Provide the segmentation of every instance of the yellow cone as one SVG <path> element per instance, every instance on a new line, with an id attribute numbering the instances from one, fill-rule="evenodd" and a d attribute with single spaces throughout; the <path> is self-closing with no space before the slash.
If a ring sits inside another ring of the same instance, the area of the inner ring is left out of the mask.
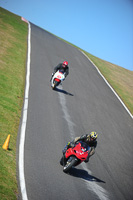
<path id="1" fill-rule="evenodd" d="M 9 134 L 8 136 L 2 147 L 4 150 L 7 150 L 9 146 L 10 136 Z"/>

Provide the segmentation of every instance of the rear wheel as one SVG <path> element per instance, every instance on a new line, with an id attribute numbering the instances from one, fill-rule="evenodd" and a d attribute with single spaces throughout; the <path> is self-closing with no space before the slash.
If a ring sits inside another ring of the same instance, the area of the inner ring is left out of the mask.
<path id="1" fill-rule="evenodd" d="M 78 161 L 76 157 L 70 157 L 67 161 L 63 169 L 63 170 L 66 174 L 73 166 L 75 166 Z"/>

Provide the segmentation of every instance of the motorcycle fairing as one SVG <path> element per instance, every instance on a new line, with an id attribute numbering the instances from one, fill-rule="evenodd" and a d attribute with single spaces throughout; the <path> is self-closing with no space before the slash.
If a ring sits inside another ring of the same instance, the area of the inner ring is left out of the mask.
<path id="1" fill-rule="evenodd" d="M 70 156 L 72 156 L 73 155 L 78 158 L 78 159 L 82 161 L 86 160 L 86 159 L 88 155 L 89 150 L 90 152 L 90 147 L 85 143 L 80 141 L 80 142 L 75 145 L 75 147 L 70 148 L 67 150 L 65 156 L 67 160 Z"/>

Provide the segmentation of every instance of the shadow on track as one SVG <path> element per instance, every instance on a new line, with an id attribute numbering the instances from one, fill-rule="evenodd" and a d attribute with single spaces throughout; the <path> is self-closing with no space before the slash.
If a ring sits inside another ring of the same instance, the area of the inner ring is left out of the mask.
<path id="1" fill-rule="evenodd" d="M 95 182 L 99 182 L 106 183 L 106 182 L 97 178 L 96 177 L 89 174 L 88 173 L 87 171 L 80 169 L 73 168 L 69 171 L 68 175 L 74 176 L 75 177 L 84 179 L 84 180 L 92 182 L 92 181 Z"/>
<path id="2" fill-rule="evenodd" d="M 75 96 L 72 94 L 67 92 L 67 91 L 57 88 L 53 90 L 56 91 L 70 96 Z"/>

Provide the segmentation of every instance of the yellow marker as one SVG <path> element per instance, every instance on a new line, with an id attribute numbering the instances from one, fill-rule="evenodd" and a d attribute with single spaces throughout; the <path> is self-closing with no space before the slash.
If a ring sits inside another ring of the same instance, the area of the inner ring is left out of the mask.
<path id="1" fill-rule="evenodd" d="M 9 134 L 8 136 L 2 147 L 4 150 L 7 150 L 9 146 L 10 136 Z"/>

